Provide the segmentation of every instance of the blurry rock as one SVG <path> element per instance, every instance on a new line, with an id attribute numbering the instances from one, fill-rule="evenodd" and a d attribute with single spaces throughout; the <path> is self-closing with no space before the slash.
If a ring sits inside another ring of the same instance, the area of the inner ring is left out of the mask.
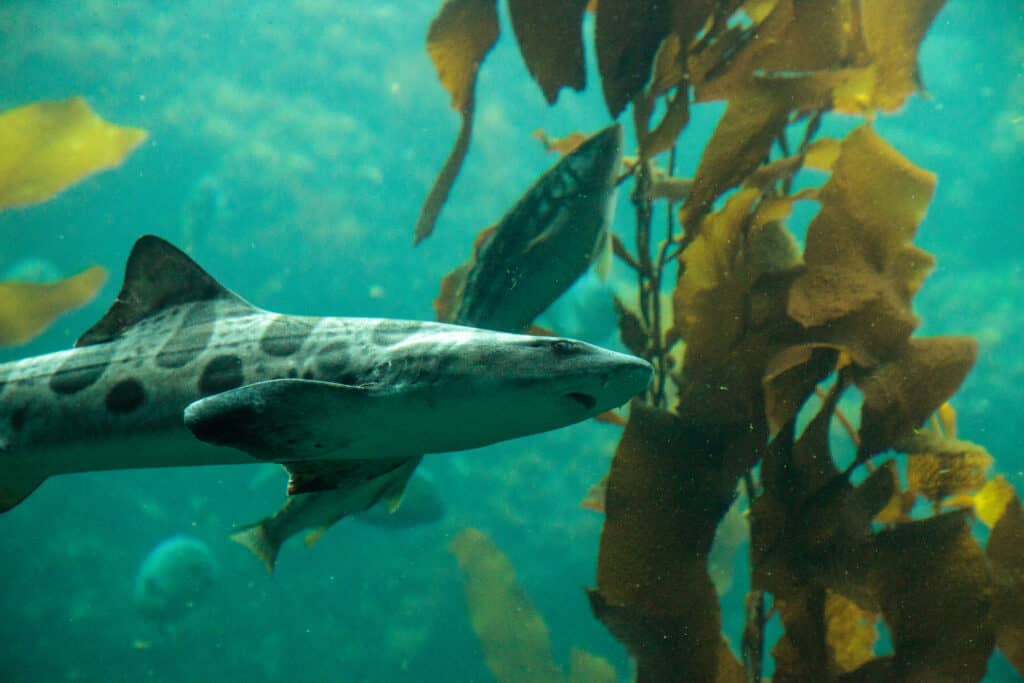
<path id="1" fill-rule="evenodd" d="M 162 627 L 170 627 L 198 605 L 215 582 L 217 570 L 213 555 L 205 543 L 194 537 L 179 535 L 168 538 L 155 547 L 144 560 L 136 576 L 134 598 L 135 607 L 143 617 Z"/>

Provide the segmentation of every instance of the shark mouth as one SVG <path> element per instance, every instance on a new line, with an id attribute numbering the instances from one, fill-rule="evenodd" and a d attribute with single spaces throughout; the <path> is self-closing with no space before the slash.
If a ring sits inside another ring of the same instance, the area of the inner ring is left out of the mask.
<path id="1" fill-rule="evenodd" d="M 577 392 L 571 392 L 565 395 L 570 399 L 578 403 L 588 411 L 592 410 L 596 406 L 597 400 L 595 397 L 585 393 Z"/>

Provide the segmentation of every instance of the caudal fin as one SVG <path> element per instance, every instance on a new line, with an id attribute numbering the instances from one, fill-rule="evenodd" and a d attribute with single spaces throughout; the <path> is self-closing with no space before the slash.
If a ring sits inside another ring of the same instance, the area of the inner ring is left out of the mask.
<path id="1" fill-rule="evenodd" d="M 246 527 L 230 536 L 232 540 L 244 546 L 260 559 L 265 565 L 269 573 L 273 573 L 280 546 L 280 542 L 272 538 L 268 531 L 266 519 Z"/>
<path id="2" fill-rule="evenodd" d="M 0 513 L 6 512 L 16 506 L 27 497 L 45 480 L 47 475 L 33 470 L 28 470 L 21 468 L 7 468 L 0 465 Z"/>

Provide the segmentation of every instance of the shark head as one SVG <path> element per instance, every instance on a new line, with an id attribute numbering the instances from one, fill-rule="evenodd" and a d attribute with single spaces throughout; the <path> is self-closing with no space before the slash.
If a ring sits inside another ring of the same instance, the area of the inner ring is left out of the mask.
<path id="1" fill-rule="evenodd" d="M 646 388 L 652 377 L 652 366 L 642 359 L 571 339 L 502 333 L 457 326 L 445 326 L 435 331 L 410 336 L 392 349 L 396 371 L 401 372 L 404 357 L 431 357 L 433 372 L 419 372 L 417 378 L 394 383 L 407 388 L 409 399 L 428 405 L 439 413 L 449 413 L 453 418 L 446 426 L 450 440 L 453 424 L 465 440 L 459 448 L 469 448 L 558 428 L 590 418 L 623 404 Z"/>

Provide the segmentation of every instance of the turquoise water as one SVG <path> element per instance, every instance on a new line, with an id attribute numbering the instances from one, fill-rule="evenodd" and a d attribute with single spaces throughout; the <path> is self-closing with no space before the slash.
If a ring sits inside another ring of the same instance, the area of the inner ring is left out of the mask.
<path id="1" fill-rule="evenodd" d="M 558 107 L 548 109 L 507 36 L 487 59 L 479 83 L 477 125 L 469 158 L 433 237 L 414 249 L 411 234 L 421 203 L 456 134 L 458 122 L 422 48 L 436 2 L 118 2 L 94 0 L 76 3 L 6 0 L 0 7 L 0 108 L 80 94 L 107 120 L 148 129 L 151 137 L 117 170 L 97 175 L 44 204 L 0 214 L 0 273 L 26 259 L 43 259 L 65 276 L 97 262 L 113 273 L 96 302 L 63 318 L 27 346 L 0 350 L 0 362 L 66 348 L 100 316 L 116 293 L 129 246 L 143 232 L 191 246 L 192 255 L 223 283 L 265 309 L 311 315 L 362 315 L 430 319 L 440 279 L 467 256 L 476 232 L 495 221 L 553 159 L 529 135 L 539 127 L 555 135 L 595 129 L 608 121 L 596 84 L 580 96 L 563 92 Z M 0 521 L 0 681 L 492 681 L 466 613 L 461 577 L 446 544 L 466 525 L 486 530 L 514 563 L 519 579 L 546 618 L 560 664 L 575 645 L 609 658 L 625 681 L 630 670 L 624 651 L 591 616 L 581 587 L 592 585 L 602 516 L 578 507 L 583 494 L 606 472 L 619 431 L 590 423 L 476 452 L 430 457 L 425 464 L 446 505 L 441 523 L 398 531 L 343 521 L 311 549 L 294 540 L 284 548 L 273 578 L 228 533 L 271 512 L 283 500 L 282 482 L 245 466 L 88 474 L 55 478 Z M 1024 179 L 1024 18 L 1014 3 L 950 0 L 921 50 L 927 98 L 914 97 L 900 115 L 880 117 L 876 126 L 904 155 L 939 175 L 939 187 L 916 243 L 936 255 L 939 265 L 916 300 L 924 331 L 977 334 L 983 352 L 956 401 L 962 437 L 984 443 L 1019 490 L 1024 490 L 1019 388 L 1024 377 L 1024 315 L 1017 304 L 1024 281 L 1021 186 Z M 203 540 L 216 564 L 212 585 L 169 633 L 143 618 L 133 602 L 137 573 L 150 550 L 179 533 Z M 710 107 L 696 114 L 680 148 L 680 174 L 689 174 L 720 109 Z M 625 235 L 632 222 L 622 196 L 615 223 Z M 1010 668 L 997 660 L 989 680 L 1013 680 Z"/>

